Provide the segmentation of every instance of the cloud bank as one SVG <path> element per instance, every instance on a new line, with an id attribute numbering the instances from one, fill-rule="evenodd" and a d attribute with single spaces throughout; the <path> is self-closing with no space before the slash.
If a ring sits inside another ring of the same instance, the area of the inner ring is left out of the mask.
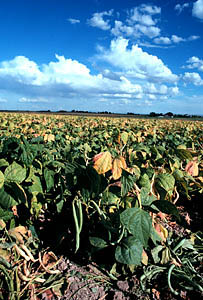
<path id="1" fill-rule="evenodd" d="M 178 76 L 171 71 L 163 62 L 161 59 L 146 52 L 136 45 L 129 46 L 129 41 L 123 38 L 119 38 L 111 41 L 109 49 L 100 49 L 99 53 L 94 59 L 99 62 L 103 62 L 110 65 L 94 76 L 90 69 L 84 64 L 76 60 L 55 54 L 55 61 L 40 65 L 24 56 L 17 56 L 11 60 L 0 62 L 0 91 L 8 91 L 18 96 L 18 103 L 25 104 L 43 103 L 47 105 L 51 100 L 62 102 L 67 106 L 77 99 L 89 99 L 86 101 L 103 102 L 112 100 L 123 104 L 138 100 L 141 101 L 164 99 L 178 94 L 179 90 L 177 86 Z"/>

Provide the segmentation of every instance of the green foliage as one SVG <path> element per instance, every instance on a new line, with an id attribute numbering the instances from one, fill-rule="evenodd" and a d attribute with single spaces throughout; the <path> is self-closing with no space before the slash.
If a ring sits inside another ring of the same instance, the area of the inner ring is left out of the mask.
<path id="1" fill-rule="evenodd" d="M 169 230 L 171 221 L 182 222 L 176 202 L 181 198 L 193 200 L 202 196 L 202 154 L 201 141 L 202 123 L 189 122 L 153 120 L 140 122 L 140 120 L 79 118 L 36 115 L 24 116 L 16 114 L 7 114 L 9 128 L 4 121 L 4 116 L 0 116 L 0 220 L 5 223 L 8 230 L 18 225 L 24 225 L 38 232 L 36 225 L 41 215 L 46 211 L 59 221 L 62 215 L 66 217 L 60 233 L 63 237 L 65 225 L 71 233 L 71 238 L 67 244 L 67 249 L 71 249 L 81 255 L 86 254 L 90 256 L 97 252 L 111 249 L 113 256 L 105 257 L 107 265 L 128 265 L 132 270 L 136 270 L 136 266 L 142 266 L 144 274 L 141 280 L 143 287 L 160 272 L 168 274 L 168 285 L 174 293 L 172 278 L 182 279 L 180 286 L 184 287 L 183 281 L 188 283 L 187 287 L 201 290 L 199 277 L 194 274 L 194 270 L 187 259 L 187 253 L 199 254 L 200 248 L 194 246 L 188 239 L 178 248 L 173 245 L 177 243 L 177 236 L 172 239 Z M 174 262 L 178 255 L 183 266 L 183 277 Z M 185 167 L 189 164 L 192 165 L 195 160 L 195 173 Z M 0 266 L 9 262 L 1 260 L 0 252 Z M 19 215 L 21 210 L 26 211 L 26 215 Z M 3 271 L 6 279 L 8 271 Z"/>
<path id="2" fill-rule="evenodd" d="M 138 240 L 139 240 L 144 247 L 147 247 L 148 243 L 148 240 L 150 236 L 152 225 L 152 221 L 150 216 L 147 212 L 142 209 L 138 208 L 129 208 L 122 212 L 120 216 L 121 224 Z"/>
<path id="3" fill-rule="evenodd" d="M 123 239 L 121 245 L 117 246 L 115 253 L 115 257 L 117 261 L 123 264 L 134 265 L 140 265 L 142 256 L 143 246 L 141 242 L 137 239 L 134 237 L 130 236 L 130 237 Z"/>

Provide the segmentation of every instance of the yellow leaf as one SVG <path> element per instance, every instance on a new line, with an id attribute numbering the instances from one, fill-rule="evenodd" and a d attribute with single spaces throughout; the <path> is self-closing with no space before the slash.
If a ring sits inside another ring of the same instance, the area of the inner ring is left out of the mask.
<path id="1" fill-rule="evenodd" d="M 124 158 L 120 156 L 120 157 L 115 158 L 113 161 L 112 171 L 113 179 L 116 180 L 120 178 L 122 173 L 122 169 L 126 169 L 127 167 L 126 163 Z"/>
<path id="2" fill-rule="evenodd" d="M 4 184 L 4 175 L 0 170 L 0 188 L 2 188 Z"/>
<path id="3" fill-rule="evenodd" d="M 5 224 L 4 220 L 0 219 L 0 230 L 3 230 L 6 226 L 6 222 Z"/>
<path id="4" fill-rule="evenodd" d="M 199 179 L 198 180 L 202 183 L 203 183 L 203 177 L 201 176 L 197 178 Z"/>
<path id="5" fill-rule="evenodd" d="M 144 265 L 148 265 L 148 256 L 146 252 L 144 251 L 146 250 L 143 250 L 142 255 L 142 262 Z"/>
<path id="6" fill-rule="evenodd" d="M 160 263 L 163 264 L 167 264 L 171 259 L 171 255 L 169 250 L 170 249 L 166 247 L 162 252 L 162 258 Z"/>
<path id="7" fill-rule="evenodd" d="M 110 153 L 111 152 L 105 151 L 107 152 L 102 152 L 94 156 L 93 160 L 94 162 L 94 167 L 98 173 L 99 174 L 103 174 L 112 169 L 112 157 Z"/>
<path id="8" fill-rule="evenodd" d="M 129 159 L 131 162 L 131 155 L 133 151 L 133 149 L 131 147 L 128 151 Z"/>
<path id="9" fill-rule="evenodd" d="M 55 141 L 55 136 L 52 134 L 45 134 L 44 137 L 44 141 L 49 141 L 47 142 L 54 141 Z"/>
<path id="10" fill-rule="evenodd" d="M 109 213 L 114 213 L 114 211 L 115 211 L 117 207 L 115 206 L 111 206 L 109 209 Z"/>

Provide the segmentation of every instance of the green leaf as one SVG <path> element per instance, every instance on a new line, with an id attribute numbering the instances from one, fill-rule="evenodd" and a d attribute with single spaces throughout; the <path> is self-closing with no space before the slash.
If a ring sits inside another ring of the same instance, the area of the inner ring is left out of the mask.
<path id="1" fill-rule="evenodd" d="M 89 237 L 89 240 L 92 246 L 94 246 L 94 247 L 102 249 L 107 247 L 108 245 L 105 240 L 102 239 L 97 237 Z"/>
<path id="2" fill-rule="evenodd" d="M 160 174 L 157 176 L 156 177 L 155 181 L 156 187 L 160 187 L 164 189 L 164 190 L 168 192 L 172 192 L 174 188 L 175 184 L 175 179 L 171 174 L 165 173 L 164 174 Z"/>
<path id="3" fill-rule="evenodd" d="M 124 170 L 122 170 L 121 183 L 121 195 L 122 197 L 126 195 L 133 187 L 136 180 L 134 176 L 130 173 Z"/>
<path id="4" fill-rule="evenodd" d="M 175 185 L 175 179 L 171 174 L 165 173 L 164 174 L 160 174 L 156 176 L 155 181 L 155 186 L 161 197 L 161 200 L 163 200 L 165 199 L 167 194 L 170 196 L 172 196 Z"/>
<path id="5" fill-rule="evenodd" d="M 184 174 L 181 170 L 177 169 L 173 172 L 173 175 L 177 181 L 179 181 L 184 178 Z"/>
<path id="6" fill-rule="evenodd" d="M 150 191 L 151 185 L 149 177 L 146 173 L 143 175 L 142 175 L 138 182 L 141 187 L 145 187 L 148 191 Z"/>
<path id="7" fill-rule="evenodd" d="M 75 171 L 78 167 L 79 166 L 75 163 L 67 163 L 65 167 L 66 173 L 69 174 L 74 174 Z"/>
<path id="8" fill-rule="evenodd" d="M 31 149 L 27 149 L 23 148 L 22 151 L 23 151 L 20 157 L 21 160 L 23 164 L 27 165 L 25 166 L 30 166 L 32 163 L 34 159 L 34 156 L 32 152 L 31 153 Z"/>
<path id="9" fill-rule="evenodd" d="M 141 197 L 141 201 L 142 205 L 147 206 L 151 205 L 152 202 L 156 200 L 156 197 L 154 195 L 150 195 L 148 189 L 143 187 L 141 190 L 140 197 Z"/>
<path id="10" fill-rule="evenodd" d="M 103 192 L 107 186 L 108 185 L 107 180 L 104 176 L 103 174 L 98 174 L 96 170 L 91 166 L 87 166 L 87 167 L 84 173 L 83 181 L 80 185 L 85 187 L 83 188 L 87 188 L 90 192 L 95 193 L 95 195 L 97 195 Z"/>
<path id="11" fill-rule="evenodd" d="M 46 184 L 47 192 L 49 192 L 54 186 L 54 171 L 51 170 L 47 168 L 45 168 L 44 171 L 44 177 Z"/>
<path id="12" fill-rule="evenodd" d="M 154 205 L 162 212 L 167 214 L 171 214 L 178 218 L 179 221 L 180 219 L 180 217 L 179 212 L 175 205 L 172 203 L 166 200 L 156 200 L 158 201 L 154 201 L 153 204 Z"/>
<path id="13" fill-rule="evenodd" d="M 4 188 L 3 186 L 0 190 L 0 206 L 5 209 L 7 209 L 13 206 L 18 204 L 13 197 L 8 194 L 4 189 Z"/>
<path id="14" fill-rule="evenodd" d="M 10 218 L 11 220 L 13 216 L 13 212 L 9 211 L 6 209 L 4 209 L 0 207 L 0 219 L 4 220 L 6 222 L 10 220 Z"/>
<path id="15" fill-rule="evenodd" d="M 189 249 L 195 251 L 195 249 L 191 240 L 189 239 L 185 239 L 184 242 L 181 247 L 184 249 Z"/>
<path id="16" fill-rule="evenodd" d="M 143 246 L 142 244 L 139 240 L 134 237 L 128 237 L 122 241 L 121 245 L 117 246 L 115 253 L 115 259 L 119 262 L 124 264 L 133 265 L 141 265 L 142 255 L 143 250 Z"/>
<path id="17" fill-rule="evenodd" d="M 38 200 L 36 194 L 37 193 L 33 193 L 33 198 L 32 196 L 31 203 L 30 212 L 33 216 L 34 215 L 35 218 L 38 218 L 40 213 L 42 209 L 42 203 L 38 202 Z"/>
<path id="18" fill-rule="evenodd" d="M 28 172 L 29 172 L 27 177 L 25 181 L 26 182 L 32 182 L 33 175 L 34 177 L 35 175 L 35 170 L 33 166 L 30 166 L 28 170 Z"/>
<path id="19" fill-rule="evenodd" d="M 190 199 L 189 193 L 188 193 L 189 191 L 187 183 L 185 179 L 185 175 L 184 174 L 181 170 L 177 169 L 177 171 L 176 169 L 174 173 L 173 171 L 173 176 L 175 177 L 177 184 L 181 185 L 181 186 L 184 190 L 188 199 Z"/>
<path id="20" fill-rule="evenodd" d="M 43 195 L 43 191 L 40 179 L 38 176 L 34 175 L 32 178 L 32 180 L 33 184 L 29 187 L 29 192 L 33 193 L 31 194 L 35 194 L 42 193 Z"/>
<path id="21" fill-rule="evenodd" d="M 4 184 L 4 175 L 0 170 L 0 188 L 2 188 Z"/>
<path id="22" fill-rule="evenodd" d="M 117 203 L 119 203 L 120 198 L 115 194 L 111 192 L 107 191 L 106 190 L 103 194 L 102 201 L 107 205 L 117 205 Z"/>
<path id="23" fill-rule="evenodd" d="M 84 148 L 85 152 L 91 152 L 92 149 L 91 148 L 86 142 L 84 145 Z"/>
<path id="24" fill-rule="evenodd" d="M 152 220 L 149 214 L 145 211 L 139 208 L 129 208 L 122 212 L 120 216 L 120 220 L 123 226 L 125 226 L 132 235 L 141 242 L 144 247 L 147 247 L 148 243 L 148 240 L 150 236 L 152 225 Z"/>
<path id="25" fill-rule="evenodd" d="M 8 130 L 9 130 L 13 131 L 15 127 L 15 124 L 13 122 L 9 122 Z"/>
<path id="26" fill-rule="evenodd" d="M 153 146 L 152 148 L 151 146 L 151 151 L 154 155 L 155 156 L 155 160 L 161 159 L 162 157 L 162 156 L 159 152 L 155 146 Z"/>
<path id="27" fill-rule="evenodd" d="M 157 246 L 151 250 L 151 253 L 155 264 L 159 263 L 161 258 L 159 256 L 160 251 L 162 251 L 165 247 L 166 246 L 159 245 Z"/>
<path id="28" fill-rule="evenodd" d="M 176 149 L 176 152 L 177 156 L 183 160 L 186 159 L 192 160 L 193 158 L 190 152 L 191 151 L 189 151 L 185 149 Z"/>
<path id="29" fill-rule="evenodd" d="M 27 204 L 27 196 L 25 192 L 25 191 L 21 185 L 16 182 L 8 182 L 10 183 L 6 183 L 6 191 L 8 191 L 9 195 L 18 202 L 18 204 L 22 203 Z"/>
<path id="30" fill-rule="evenodd" d="M 132 170 L 133 168 L 133 174 L 136 180 L 138 180 L 140 177 L 141 172 L 139 167 L 137 165 L 133 165 Z"/>
<path id="31" fill-rule="evenodd" d="M 9 163 L 4 159 L 0 159 L 0 168 L 9 166 Z"/>
<path id="32" fill-rule="evenodd" d="M 22 167 L 22 166 L 18 164 L 14 161 L 12 164 L 7 167 L 4 174 L 5 178 L 5 181 L 15 182 L 20 183 L 25 180 L 26 176 L 26 169 Z"/>
<path id="33" fill-rule="evenodd" d="M 56 205 L 57 209 L 57 213 L 61 213 L 64 203 L 64 200 L 63 199 L 59 201 Z"/>
<path id="34" fill-rule="evenodd" d="M 127 132 L 123 132 L 121 135 L 121 140 L 125 146 L 126 143 L 127 145 L 128 137 L 128 133 Z"/>

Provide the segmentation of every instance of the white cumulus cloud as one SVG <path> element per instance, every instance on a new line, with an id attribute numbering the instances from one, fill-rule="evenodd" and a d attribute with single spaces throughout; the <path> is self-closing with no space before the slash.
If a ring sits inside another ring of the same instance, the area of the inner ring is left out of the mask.
<path id="1" fill-rule="evenodd" d="M 123 24 L 123 22 L 116 20 L 115 19 L 115 24 L 114 28 L 111 29 L 111 33 L 115 36 L 120 37 L 118 36 L 123 36 L 123 35 L 128 37 L 132 36 L 134 37 L 138 37 L 140 36 L 140 32 L 137 31 L 135 27 L 131 26 L 130 26 Z"/>
<path id="2" fill-rule="evenodd" d="M 199 86 L 203 85 L 203 81 L 201 77 L 198 73 L 194 72 L 185 72 L 184 76 L 183 74 L 183 79 L 186 84 L 189 83 L 196 85 L 194 86 Z"/>
<path id="3" fill-rule="evenodd" d="M 155 25 L 155 21 L 152 19 L 151 15 L 143 14 L 141 14 L 138 10 L 138 8 L 134 8 L 134 10 L 130 12 L 132 12 L 132 14 L 129 20 L 131 24 L 132 22 L 137 22 L 141 24 L 146 26 L 150 26 Z"/>
<path id="4" fill-rule="evenodd" d="M 140 24 L 136 24 L 135 27 L 137 31 L 148 37 L 152 39 L 153 38 L 159 35 L 160 33 L 160 29 L 156 26 L 147 26 Z"/>
<path id="5" fill-rule="evenodd" d="M 43 65 L 42 68 L 43 78 L 42 82 L 63 83 L 70 83 L 72 79 L 76 78 L 78 76 L 82 78 L 83 77 L 88 77 L 90 72 L 90 71 L 85 65 L 78 62 L 78 61 L 70 59 L 66 59 L 64 56 L 60 56 L 56 54 L 56 56 L 57 62 L 51 62 L 47 65 Z"/>
<path id="6" fill-rule="evenodd" d="M 114 28 L 111 29 L 111 33 L 116 36 L 118 37 L 122 36 L 131 37 L 139 37 L 143 35 L 149 37 L 149 38 L 153 38 L 159 35 L 160 34 L 160 30 L 158 27 L 154 26 L 148 26 L 141 24 L 135 24 L 130 26 L 128 25 L 123 24 L 123 22 L 117 20 L 116 19 Z"/>
<path id="7" fill-rule="evenodd" d="M 0 77 L 3 76 L 13 77 L 17 79 L 20 82 L 27 83 L 31 83 L 29 82 L 35 83 L 40 77 L 41 73 L 36 63 L 30 60 L 24 56 L 17 56 L 12 60 L 8 61 L 4 61 L 0 63 Z"/>
<path id="8" fill-rule="evenodd" d="M 167 37 L 158 37 L 160 38 L 155 38 L 154 41 L 156 44 L 160 44 L 169 45 L 171 44 L 171 39 Z"/>
<path id="9" fill-rule="evenodd" d="M 120 38 L 112 41 L 109 49 L 101 51 L 96 58 L 108 62 L 110 65 L 109 69 L 106 67 L 97 74 L 93 75 L 87 66 L 76 60 L 59 55 L 55 55 L 55 60 L 48 63 L 40 65 L 26 57 L 22 56 L 18 56 L 11 60 L 0 62 L 0 89 L 4 94 L 15 95 L 18 104 L 28 108 L 34 105 L 41 105 L 38 107 L 47 107 L 47 105 L 55 105 L 56 108 L 58 103 L 62 103 L 66 108 L 70 103 L 74 104 L 76 100 L 81 103 L 88 102 L 94 103 L 95 107 L 97 107 L 96 103 L 102 102 L 106 99 L 107 104 L 113 101 L 118 104 L 121 103 L 129 103 L 129 101 L 143 101 L 148 98 L 153 100 L 160 99 L 163 95 L 168 97 L 176 92 L 173 85 L 179 78 L 157 57 L 149 54 L 136 45 L 128 48 L 128 40 Z M 5 102 L 2 96 L 0 102 Z"/>
<path id="10" fill-rule="evenodd" d="M 169 88 L 170 94 L 174 95 L 178 95 L 179 93 L 179 89 L 176 85 L 175 87 L 171 87 Z"/>
<path id="11" fill-rule="evenodd" d="M 166 81 L 167 82 L 175 82 L 178 80 L 178 76 L 172 73 L 170 69 L 166 66 L 164 64 L 158 57 L 145 52 L 141 48 L 136 45 L 132 45 L 132 47 L 128 48 L 129 41 L 123 38 L 119 38 L 111 41 L 110 50 L 103 50 L 100 55 L 96 56 L 101 60 L 106 61 L 112 65 L 123 71 L 126 75 L 138 78 L 146 79 L 151 80 L 158 80 L 162 82 Z"/>
<path id="12" fill-rule="evenodd" d="M 132 36 L 139 36 L 143 35 L 149 37 L 149 38 L 153 38 L 159 35 L 160 33 L 160 28 L 156 26 L 156 25 L 158 21 L 153 16 L 161 13 L 161 8 L 156 6 L 147 5 L 143 4 L 143 5 L 138 6 L 131 9 L 128 13 L 128 17 L 126 21 L 128 25 L 127 27 L 121 26 L 120 27 L 120 32 L 127 32 L 126 36 L 130 36 L 130 29 L 128 28 L 133 28 L 131 29 L 132 33 Z M 116 29 L 116 23 L 115 25 L 115 31 Z M 118 33 L 117 36 L 119 36 Z M 117 26 L 118 28 L 118 23 Z"/>
<path id="13" fill-rule="evenodd" d="M 153 20 L 153 15 L 160 14 L 161 12 L 161 8 L 156 6 L 152 6 L 143 4 L 130 10 L 129 13 L 128 23 L 133 23 L 137 22 L 143 25 L 148 26 L 152 26 L 156 24 L 158 20 L 154 19 Z"/>
<path id="14" fill-rule="evenodd" d="M 108 10 L 110 11 L 106 11 L 99 13 L 94 13 L 92 17 L 93 18 L 90 18 L 87 22 L 90 26 L 99 28 L 103 30 L 109 30 L 111 27 L 109 23 L 109 19 L 105 20 L 104 19 L 105 16 L 112 16 L 113 12 L 113 10 Z"/>
<path id="15" fill-rule="evenodd" d="M 179 44 L 181 42 L 193 41 L 198 39 L 201 37 L 193 35 L 188 37 L 189 38 L 183 38 L 176 35 L 172 35 L 171 37 L 158 37 L 153 40 L 155 43 L 156 44 L 168 45 L 175 44 Z"/>
<path id="16" fill-rule="evenodd" d="M 193 6 L 192 13 L 193 16 L 202 20 L 203 20 L 203 0 L 196 0 L 198 1 L 194 2 Z"/>
<path id="17" fill-rule="evenodd" d="M 201 59 L 195 56 L 191 57 L 187 60 L 187 65 L 183 67 L 185 68 L 194 69 L 198 69 L 199 71 L 203 71 L 203 59 Z"/>
<path id="18" fill-rule="evenodd" d="M 176 35 L 172 35 L 171 40 L 173 41 L 171 42 L 177 43 L 187 41 L 185 39 Z"/>
<path id="19" fill-rule="evenodd" d="M 142 87 L 138 84 L 134 84 L 124 76 L 117 76 L 117 78 L 109 76 L 104 77 L 101 73 L 97 75 L 91 75 L 90 70 L 83 64 L 75 60 L 67 59 L 63 56 L 56 55 L 56 61 L 38 66 L 37 64 L 25 57 L 15 57 L 13 60 L 5 61 L 0 64 L 0 89 L 19 94 L 24 94 L 24 96 L 20 98 L 19 102 L 33 103 L 34 102 L 45 102 L 44 98 L 51 97 L 67 98 L 80 95 L 82 97 L 94 97 L 102 93 L 107 93 L 110 97 L 114 94 L 130 94 L 134 97 L 138 94 L 142 93 Z M 107 75 L 110 72 L 106 71 Z"/>

